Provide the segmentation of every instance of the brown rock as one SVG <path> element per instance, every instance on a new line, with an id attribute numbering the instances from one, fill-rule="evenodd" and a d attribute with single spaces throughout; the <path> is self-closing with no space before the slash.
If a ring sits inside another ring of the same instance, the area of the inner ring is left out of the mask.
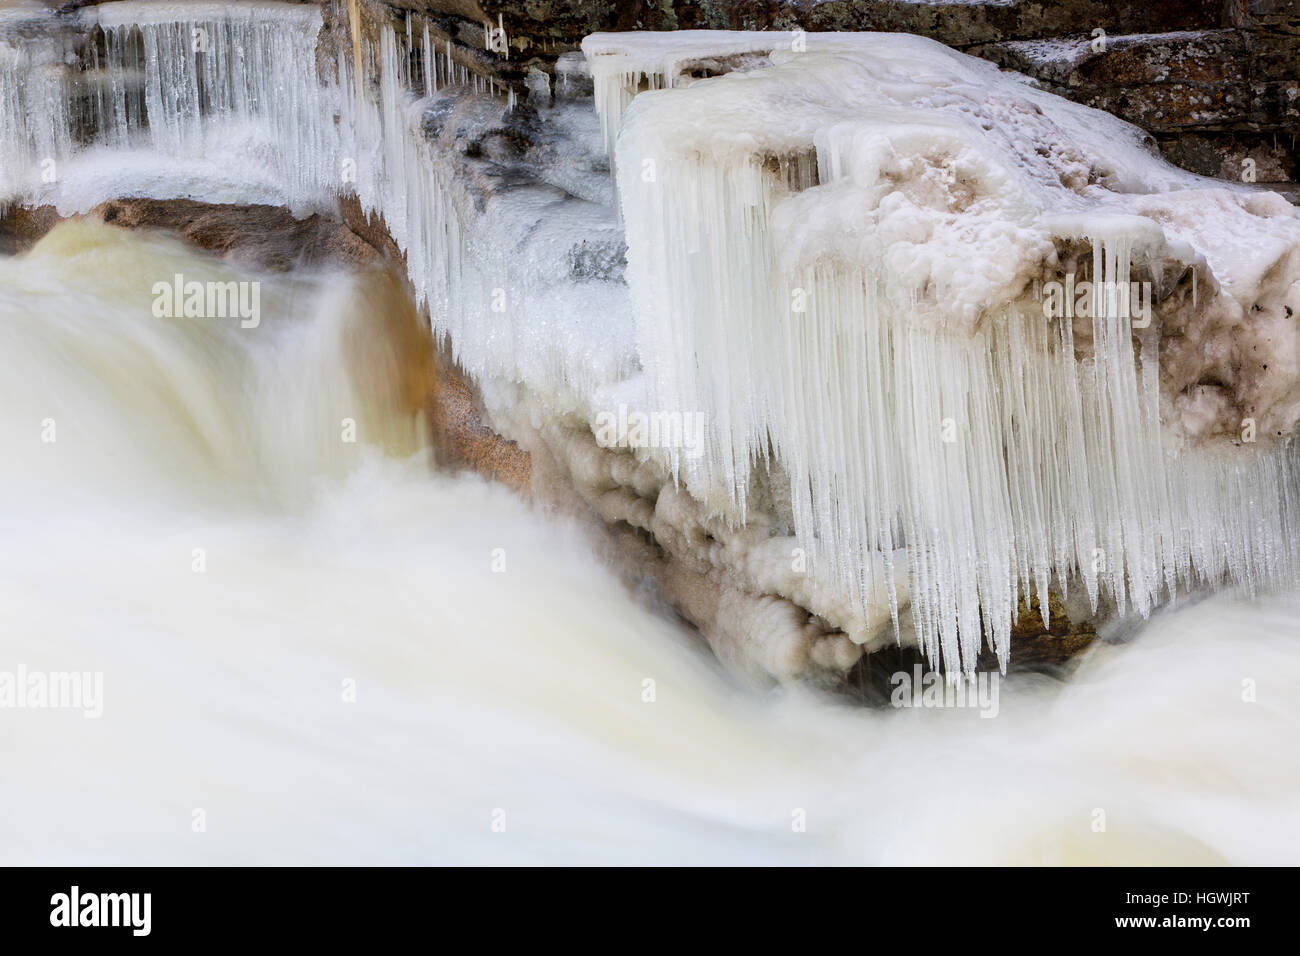
<path id="1" fill-rule="evenodd" d="M 1008 674 L 1030 672 L 1060 676 L 1068 671 L 1072 661 L 1096 641 L 1097 635 L 1091 622 L 1072 623 L 1058 597 L 1053 593 L 1049 600 L 1049 624 L 1045 625 L 1036 601 L 1028 605 L 1022 601 L 1011 635 Z M 846 681 L 846 689 L 868 703 L 883 704 L 888 702 L 892 688 L 890 682 L 891 676 L 900 671 L 910 673 L 918 663 L 927 671 L 932 669 L 917 648 L 890 646 L 863 658 Z M 976 666 L 978 672 L 997 673 L 999 668 L 996 656 L 986 647 L 979 656 Z"/>
<path id="2" fill-rule="evenodd" d="M 32 247 L 62 219 L 52 205 L 32 208 L 21 206 L 15 206 L 5 211 L 0 217 L 0 254 L 13 255 L 23 252 Z"/>
<path id="3" fill-rule="evenodd" d="M 499 481 L 521 492 L 528 491 L 531 479 L 531 459 L 528 453 L 483 424 L 484 415 L 474 384 L 456 365 L 448 348 L 434 348 L 434 378 L 425 408 L 431 443 L 441 466 L 453 469 L 473 471 L 491 480 Z M 340 201 L 340 212 L 348 228 L 380 253 L 392 265 L 404 263 L 404 255 L 392 239 L 382 217 L 365 215 L 357 198 L 349 195 Z M 407 295 L 412 294 L 407 282 Z"/>
<path id="4" fill-rule="evenodd" d="M 1300 35 L 1300 2 L 1296 0 L 1227 0 L 1225 7 L 1225 15 L 1231 25 L 1255 29 L 1285 32 Z"/>
<path id="5" fill-rule="evenodd" d="M 1243 115 L 1252 116 L 1255 96 L 1250 87 L 1244 84 L 1226 84 L 1215 86 L 1203 86 L 1184 83 L 1165 83 L 1145 86 L 1138 90 L 1127 88 L 1101 88 L 1082 98 L 1090 105 L 1113 113 L 1150 131 L 1197 129 L 1226 129 L 1238 122 Z"/>
<path id="6" fill-rule="evenodd" d="M 364 213 L 359 200 L 353 193 L 339 198 L 339 211 L 343 221 L 349 230 L 378 252 L 388 261 L 395 264 L 405 264 L 405 256 L 391 237 L 385 223 L 381 217 Z"/>
<path id="7" fill-rule="evenodd" d="M 1272 138 L 1234 131 L 1198 130 L 1177 130 L 1157 135 L 1161 150 L 1170 161 L 1187 170 L 1206 176 L 1241 181 L 1247 159 L 1254 160 L 1256 181 L 1260 183 L 1286 183 L 1295 179 L 1298 172 L 1295 155 L 1284 144 Z"/>
<path id="8" fill-rule="evenodd" d="M 531 479 L 531 459 L 528 453 L 483 424 L 481 409 L 472 382 L 456 366 L 445 350 L 438 350 L 435 359 L 436 375 L 434 388 L 426 405 L 431 441 L 440 465 L 454 469 L 470 470 L 494 481 L 499 481 L 520 492 L 527 492 Z"/>
<path id="9" fill-rule="evenodd" d="M 107 201 L 87 214 L 110 224 L 126 228 L 166 230 L 205 250 L 272 271 L 285 271 L 298 265 L 346 264 L 376 266 L 383 258 L 380 252 L 341 222 L 314 215 L 306 219 L 296 219 L 284 208 L 259 205 L 215 205 L 180 199 L 162 200 L 132 198 Z"/>

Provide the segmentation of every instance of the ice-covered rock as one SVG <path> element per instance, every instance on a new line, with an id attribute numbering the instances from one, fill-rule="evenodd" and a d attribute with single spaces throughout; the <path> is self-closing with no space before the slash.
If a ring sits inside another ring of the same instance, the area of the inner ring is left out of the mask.
<path id="1" fill-rule="evenodd" d="M 1004 661 L 1017 602 L 1056 584 L 1143 614 L 1182 587 L 1229 582 L 1250 589 L 1294 580 L 1299 564 L 1293 434 L 1300 412 L 1295 313 L 1300 305 L 1300 218 L 1284 199 L 1184 174 L 1151 154 L 1137 128 L 1034 88 L 1020 77 L 922 38 L 896 35 L 641 36 L 621 33 L 587 39 L 599 106 L 619 129 L 616 156 L 639 348 L 656 409 L 704 415 L 708 439 L 702 458 L 673 455 L 673 469 L 697 495 L 743 522 L 753 463 L 773 456 L 789 473 L 796 536 L 861 607 L 892 581 L 894 553 L 906 548 L 913 622 L 930 658 L 970 670 L 985 632 Z M 693 78 L 679 64 L 712 62 L 765 48 L 771 53 L 720 76 Z"/>

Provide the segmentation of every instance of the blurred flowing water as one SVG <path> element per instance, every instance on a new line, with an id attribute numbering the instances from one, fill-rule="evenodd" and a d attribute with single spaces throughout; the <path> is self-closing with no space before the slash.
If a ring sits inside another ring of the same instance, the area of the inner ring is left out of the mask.
<path id="1" fill-rule="evenodd" d="M 171 241 L 76 221 L 63 224 L 26 255 L 0 260 L 0 672 L 102 672 L 102 717 L 71 709 L 0 709 L 0 861 L 7 863 L 657 863 L 1294 862 L 1300 837 L 1296 806 L 1300 601 L 1242 604 L 1222 597 L 1159 616 L 1126 643 L 1098 646 L 1067 684 L 1026 676 L 1002 681 L 996 718 L 971 709 L 872 709 L 796 690 L 762 694 L 735 687 L 681 626 L 628 593 L 598 558 L 594 540 L 569 522 L 537 513 L 504 488 L 436 472 L 423 445 L 417 398 L 428 384 L 427 345 L 413 309 L 373 276 L 241 273 Z M 155 317 L 151 288 L 179 273 L 188 281 L 260 281 L 262 321 Z"/>

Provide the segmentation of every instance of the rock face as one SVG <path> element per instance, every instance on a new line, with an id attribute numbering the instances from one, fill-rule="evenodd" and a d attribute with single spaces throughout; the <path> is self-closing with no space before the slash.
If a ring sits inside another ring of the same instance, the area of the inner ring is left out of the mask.
<path id="1" fill-rule="evenodd" d="M 59 222 L 61 217 L 53 207 L 48 205 L 36 207 L 15 206 L 0 216 L 0 255 L 13 255 L 23 252 L 37 242 Z"/>
<path id="2" fill-rule="evenodd" d="M 448 36 L 469 47 L 482 46 L 484 23 L 503 24 L 512 59 L 485 57 L 483 66 L 517 82 L 532 67 L 554 74 L 557 56 L 574 48 L 584 35 L 599 31 L 709 29 L 908 32 L 923 35 L 1029 75 L 1059 94 L 1108 111 L 1149 131 L 1169 160 L 1202 175 L 1265 183 L 1295 183 L 1300 173 L 1296 137 L 1300 129 L 1300 4 L 1293 0 L 1173 0 L 1137 5 L 1115 0 L 1061 0 L 1057 2 L 919 2 L 903 0 L 681 0 L 609 3 L 597 0 L 390 0 L 389 7 L 434 14 Z"/>
<path id="3" fill-rule="evenodd" d="M 537 45 L 575 43 L 588 33 L 604 31 L 710 29 L 758 30 L 803 28 L 807 30 L 865 30 L 922 33 L 952 46 L 1060 34 L 1084 25 L 1103 28 L 1112 33 L 1199 28 L 1225 15 L 1221 0 L 1174 0 L 1136 5 L 1117 0 L 1062 0 L 1049 4 L 1019 0 L 996 2 L 917 2 L 913 0 L 630 0 L 626 3 L 603 0 L 389 0 L 392 6 L 496 24 L 499 16 L 509 34 Z"/>
<path id="4" fill-rule="evenodd" d="M 211 205 L 184 199 L 162 200 L 136 198 L 109 201 L 96 208 L 89 215 L 123 228 L 156 229 L 171 232 L 199 248 L 271 271 L 285 271 L 293 267 L 344 264 L 352 266 L 375 266 L 383 261 L 380 251 L 344 224 L 319 215 L 297 220 L 284 208 L 252 205 Z"/>
<path id="5" fill-rule="evenodd" d="M 457 470 L 470 470 L 493 481 L 499 481 L 522 493 L 529 491 L 532 475 L 531 455 L 514 442 L 504 438 L 484 424 L 485 414 L 473 383 L 454 363 L 444 348 L 435 353 L 436 383 L 424 408 L 429 422 L 430 438 L 441 467 Z"/>
<path id="6" fill-rule="evenodd" d="M 529 73 L 545 75 L 549 91 L 563 78 L 562 54 L 574 52 L 585 35 L 601 31 L 711 29 L 906 32 L 920 34 L 1027 74 L 1059 94 L 1108 111 L 1147 130 L 1169 160 L 1201 175 L 1267 184 L 1296 199 L 1300 165 L 1296 140 L 1300 129 L 1300 0 L 1169 0 L 1137 5 L 1117 0 L 997 0 L 993 2 L 920 2 L 913 0 L 389 0 L 319 0 L 326 11 L 326 31 L 345 29 L 348 18 L 364 26 L 411 11 L 430 17 L 435 40 L 449 48 L 456 63 L 515 86 L 520 95 L 540 95 L 529 84 Z M 102 0 L 45 0 L 47 6 L 68 13 Z"/>
<path id="7" fill-rule="evenodd" d="M 344 265 L 352 268 L 381 266 L 388 251 L 349 228 L 344 222 L 318 215 L 296 220 L 285 208 L 261 205 L 216 205 L 184 199 L 162 200 L 136 197 L 111 200 L 88 212 L 88 216 L 122 228 L 156 230 L 171 233 L 199 248 L 263 270 L 279 272 L 298 266 Z M 37 242 L 63 218 L 52 206 L 29 207 L 15 206 L 0 218 L 0 254 L 17 255 Z"/>
<path id="8" fill-rule="evenodd" d="M 1162 33 L 1158 34 L 1051 40 L 1012 41 L 973 48 L 972 52 L 1039 79 L 1049 90 L 1114 114 L 1149 131 L 1172 161 L 1204 175 L 1248 181 L 1271 182 L 1294 180 L 1298 168 L 1292 139 L 1300 114 L 1300 36 L 1241 28 Z"/>

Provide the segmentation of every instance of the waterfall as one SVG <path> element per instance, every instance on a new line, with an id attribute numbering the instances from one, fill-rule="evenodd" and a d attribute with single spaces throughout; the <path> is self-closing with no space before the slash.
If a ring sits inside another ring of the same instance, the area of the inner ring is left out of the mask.
<path id="1" fill-rule="evenodd" d="M 1295 848 L 1300 599 L 1261 593 L 1295 583 L 1297 530 L 1291 384 L 1299 254 L 1295 215 L 1273 198 L 1190 178 L 1150 158 L 1129 126 L 1040 93 L 977 62 L 915 39 L 695 33 L 590 40 L 604 132 L 578 125 L 595 150 L 612 149 L 629 243 L 628 283 L 572 275 L 564 256 L 578 238 L 617 228 L 610 211 L 532 184 L 507 201 L 474 177 L 457 132 L 507 123 L 510 97 L 468 72 L 422 17 L 394 20 L 324 56 L 318 5 L 124 2 L 56 20 L 29 8 L 0 10 L 0 201 L 79 211 L 124 194 L 335 211 L 341 195 L 387 222 L 425 312 L 386 274 L 259 273 L 169 238 L 86 220 L 62 222 L 22 256 L 0 256 L 0 534 L 0 750 L 7 772 L 0 861 L 21 864 L 652 864 L 1290 864 Z M 721 602 L 717 617 L 769 659 L 788 654 L 787 621 L 843 674 L 860 643 L 915 640 L 952 674 L 970 666 L 984 628 L 1003 657 L 1018 602 L 1064 588 L 1073 600 L 1153 615 L 1137 641 L 1097 639 L 1068 682 L 1033 673 L 980 674 L 992 697 L 951 707 L 940 682 L 882 705 L 867 673 L 859 707 L 793 682 L 760 694 L 741 689 L 668 610 L 633 596 L 602 559 L 607 538 L 534 510 L 503 486 L 430 469 L 420 409 L 432 374 L 430 335 L 450 336 L 460 361 L 519 414 L 573 435 L 572 476 L 616 519 L 704 564 L 703 591 L 740 566 L 758 611 Z M 707 412 L 705 452 L 597 447 L 590 417 L 620 401 L 669 412 Z M 259 284 L 259 321 L 158 313 L 150 299 L 179 276 L 211 286 Z M 17 673 L 86 671 L 103 676 L 97 714 L 9 705 Z M 1195 594 L 1173 611 L 1155 605 L 1195 588 L 1228 583 L 1256 598 Z M 790 570 L 790 548 L 810 554 L 807 574 Z M 1259 440 L 1242 437 L 1243 402 Z M 1209 360 L 1230 354 L 1240 379 Z"/>
<path id="2" fill-rule="evenodd" d="M 1012 674 L 992 708 L 862 708 L 793 688 L 762 696 L 737 692 L 690 633 L 633 601 L 580 529 L 538 514 L 504 486 L 429 471 L 408 392 L 427 352 L 403 339 L 420 317 L 368 277 L 249 273 L 173 240 L 91 222 L 65 222 L 22 257 L 0 257 L 0 444 L 9 467 L 0 469 L 1 684 L 18 670 L 102 672 L 102 714 L 0 707 L 0 749 L 7 771 L 0 857 L 6 864 L 623 863 L 1288 863 L 1297 839 L 1295 729 L 1300 717 L 1297 601 L 1207 601 L 1152 621 L 1139 642 L 1100 646 L 1069 685 Z M 156 318 L 149 309 L 150 285 L 173 272 L 204 281 L 261 281 L 261 324 L 248 330 L 233 318 Z M 339 442 L 342 417 L 357 419 L 357 443 Z M 1258 682 L 1258 704 L 1241 700 L 1241 679 Z M 1096 806 L 1109 813 L 1105 835 L 1089 829 Z"/>
<path id="3" fill-rule="evenodd" d="M 34 41 L 29 37 L 9 34 L 16 21 L 15 11 L 0 10 L 0 212 L 58 171 L 52 164 L 71 153 L 72 127 L 69 116 L 69 88 L 62 67 L 62 47 L 51 41 Z"/>
<path id="4" fill-rule="evenodd" d="M 510 205 L 465 175 L 452 118 L 472 113 L 505 124 L 513 100 L 459 63 L 431 21 L 410 13 L 322 56 L 319 6 L 275 3 L 126 3 L 83 9 L 76 32 L 36 42 L 0 39 L 0 152 L 5 202 L 52 203 L 68 213 L 125 192 L 327 209 L 343 194 L 385 220 L 434 332 L 478 380 L 520 384 L 582 420 L 629 398 L 666 415 L 704 416 L 705 455 L 649 449 L 705 508 L 743 527 L 757 467 L 776 475 L 815 591 L 856 641 L 878 645 L 887 633 L 917 641 L 935 662 L 970 673 L 985 633 L 1004 664 L 1017 609 L 1055 589 L 1121 613 L 1140 613 L 1197 586 L 1230 584 L 1249 593 L 1293 583 L 1299 563 L 1290 371 L 1297 333 L 1281 316 L 1297 302 L 1300 239 L 1294 211 L 1278 199 L 1200 180 L 1151 157 L 1132 126 L 1033 89 L 1019 79 L 921 38 L 866 35 L 708 33 L 595 35 L 586 41 L 606 148 L 612 150 L 628 244 L 628 298 L 617 283 L 575 283 L 550 251 L 576 241 L 602 213 L 573 216 L 541 188 Z M 1126 291 L 1135 283 L 1156 287 L 1154 322 L 1099 303 L 1091 317 L 1044 317 L 1038 290 L 1061 278 Z M 1245 359 L 1237 380 L 1222 387 L 1215 357 L 1244 335 L 1260 339 L 1280 360 Z M 1205 327 L 1220 338 L 1160 333 Z M 1263 246 L 1226 240 L 1253 234 Z M 336 4 L 335 21 L 356 20 Z"/>

